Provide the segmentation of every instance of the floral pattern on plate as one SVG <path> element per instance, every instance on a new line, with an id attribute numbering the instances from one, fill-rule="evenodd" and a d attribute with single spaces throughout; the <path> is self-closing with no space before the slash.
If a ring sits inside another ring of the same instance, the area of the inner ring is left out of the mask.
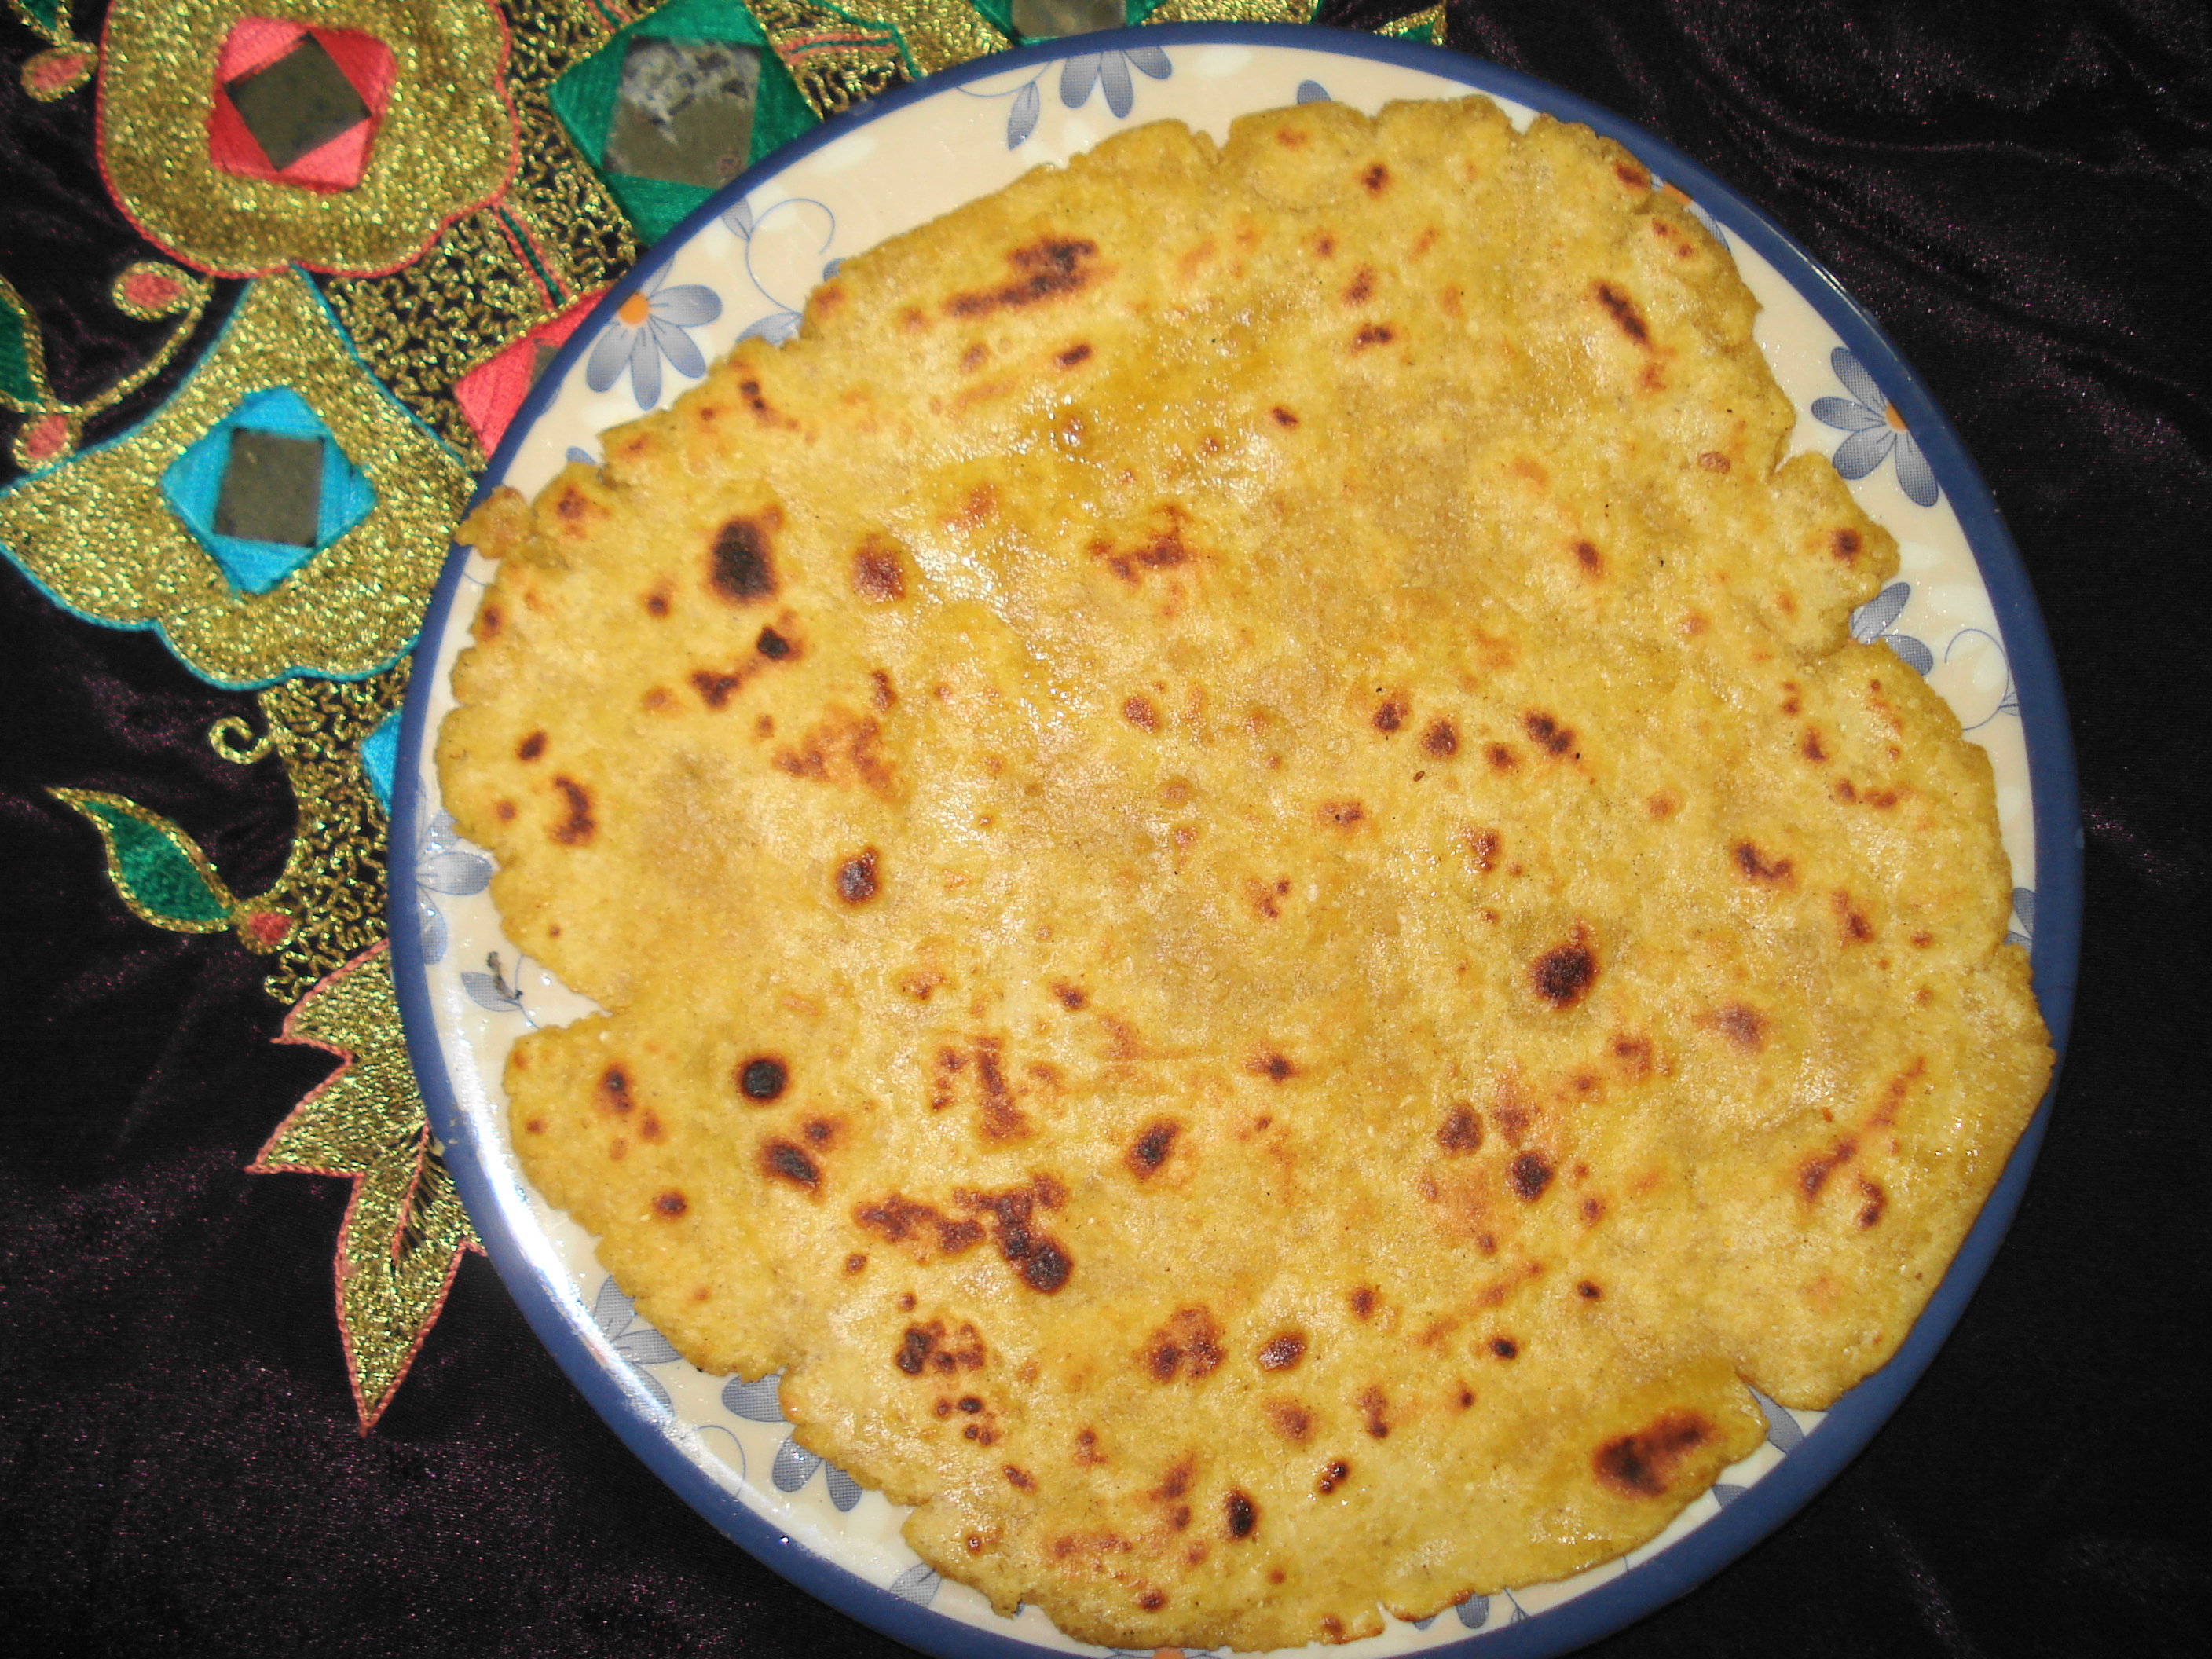
<path id="1" fill-rule="evenodd" d="M 692 380 L 703 378 L 707 366 L 704 356 L 689 331 L 719 318 L 723 309 L 721 299 L 709 288 L 696 283 L 664 288 L 665 270 L 623 300 L 592 347 L 586 368 L 586 383 L 595 392 L 610 391 L 627 370 L 638 410 L 651 410 L 661 399 L 663 360 L 679 374 Z"/>
<path id="2" fill-rule="evenodd" d="M 1848 397 L 1824 397 L 1812 403 L 1811 413 L 1820 422 L 1850 434 L 1833 453 L 1832 462 L 1840 476 L 1851 482 L 1868 477 L 1893 455 L 1898 483 L 1910 501 L 1924 508 L 1935 506 L 1940 491 L 1933 468 L 1897 410 L 1854 354 L 1839 344 L 1832 352 L 1831 363 L 1836 377 L 1847 390 Z"/>

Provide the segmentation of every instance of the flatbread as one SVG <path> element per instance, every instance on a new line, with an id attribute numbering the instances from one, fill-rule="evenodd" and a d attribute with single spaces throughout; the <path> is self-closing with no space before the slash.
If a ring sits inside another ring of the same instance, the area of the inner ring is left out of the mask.
<path id="1" fill-rule="evenodd" d="M 799 1442 L 915 1510 L 905 1533 L 933 1566 L 1091 1641 L 1266 1648 L 1354 1638 L 1481 1592 L 1571 1573 L 1649 1539 L 1764 1432 L 1748 1382 L 1787 1405 L 1822 1407 L 1895 1351 L 2042 1092 L 2051 1059 L 2016 946 L 1987 760 L 1911 668 L 1845 629 L 1896 558 L 1820 458 L 1783 459 L 1793 416 L 1751 340 L 1754 304 L 1723 249 L 1620 148 L 1544 118 L 1522 137 L 1480 99 L 1360 114 L 1331 102 L 1248 118 L 1222 149 L 1173 125 L 1138 129 L 844 264 L 784 349 L 746 342 L 669 411 L 610 434 L 603 467 L 568 467 L 532 506 L 497 497 L 468 532 L 499 563 L 439 748 L 447 805 L 500 863 L 493 892 L 513 941 L 610 1012 L 518 1042 L 507 1074 L 514 1143 L 532 1181 L 596 1234 L 608 1269 L 694 1364 L 752 1377 L 776 1369 Z"/>

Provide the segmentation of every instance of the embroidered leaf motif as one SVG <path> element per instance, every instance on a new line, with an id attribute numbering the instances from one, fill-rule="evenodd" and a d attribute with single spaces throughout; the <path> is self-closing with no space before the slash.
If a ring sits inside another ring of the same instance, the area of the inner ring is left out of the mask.
<path id="1" fill-rule="evenodd" d="M 15 0 L 15 3 L 41 32 L 52 35 L 54 32 L 65 29 L 68 0 Z"/>
<path id="2" fill-rule="evenodd" d="M 46 401 L 41 376 L 39 373 L 40 347 L 34 323 L 10 287 L 0 283 L 0 395 L 23 409 L 37 408 Z"/>
<path id="3" fill-rule="evenodd" d="M 204 933 L 221 931 L 228 926 L 236 902 L 192 840 L 170 821 L 121 797 L 104 793 L 56 788 L 49 792 L 90 821 L 100 834 L 106 849 L 108 874 L 122 899 L 140 919 L 173 931 Z"/>
<path id="4" fill-rule="evenodd" d="M 374 1425 L 403 1379 L 425 1334 L 439 1315 L 463 1250 L 480 1248 L 429 1131 L 402 1031 L 386 949 L 380 942 L 319 982 L 292 1009 L 277 1042 L 314 1047 L 338 1057 L 343 1064 L 287 1116 L 248 1170 L 254 1174 L 295 1172 L 350 1177 L 356 1188 L 338 1241 L 335 1266 L 341 1331 L 363 1433 Z"/>

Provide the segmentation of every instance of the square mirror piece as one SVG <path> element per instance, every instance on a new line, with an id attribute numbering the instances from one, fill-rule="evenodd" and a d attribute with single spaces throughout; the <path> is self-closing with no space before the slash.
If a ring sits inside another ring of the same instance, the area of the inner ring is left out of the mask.
<path id="1" fill-rule="evenodd" d="M 324 466 L 323 443 L 319 439 L 289 436 L 240 428 L 234 430 L 215 513 L 214 528 L 221 536 L 311 548 L 317 543 Z"/>
<path id="2" fill-rule="evenodd" d="M 758 49 L 718 41 L 641 39 L 632 40 L 623 62 L 617 101 L 605 146 L 601 164 L 609 172 L 704 188 L 716 188 L 742 170 L 748 161 L 759 73 Z"/>
<path id="3" fill-rule="evenodd" d="M 1013 0 L 1012 16 L 1016 31 L 1024 41 L 1054 39 L 1126 27 L 1127 18 L 1123 0 Z"/>
<path id="4" fill-rule="evenodd" d="M 356 90 L 317 39 L 308 33 L 276 62 L 230 82 L 224 89 L 271 167 L 279 172 L 367 119 L 371 113 Z"/>

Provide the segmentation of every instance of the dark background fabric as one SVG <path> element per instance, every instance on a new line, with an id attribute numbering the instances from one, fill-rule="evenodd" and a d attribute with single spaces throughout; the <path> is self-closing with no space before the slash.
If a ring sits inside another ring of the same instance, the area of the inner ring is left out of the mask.
<path id="1" fill-rule="evenodd" d="M 2088 897 L 2079 1006 L 2054 1122 L 2012 1234 L 1945 1352 L 1864 1454 L 1790 1524 L 1709 1583 L 1599 1648 L 1607 1656 L 2160 1656 L 2212 1652 L 2205 1370 L 2207 1191 L 2206 526 L 2211 517 L 2212 11 L 2199 0 L 1455 0 L 1454 44 L 1595 100 L 1673 142 L 1768 210 L 1884 322 L 1957 423 L 2018 538 L 2055 641 L 2080 753 Z M 290 804 L 273 767 L 233 767 L 207 748 L 208 724 L 248 704 L 192 680 L 154 640 L 73 620 L 0 564 L 0 1632 L 16 1652 L 865 1656 L 904 1651 L 792 1589 L 696 1518 L 619 1445 L 540 1351 L 487 1263 L 471 1258 L 397 1401 L 370 1437 L 357 1433 L 332 1313 L 330 1259 L 347 1183 L 243 1170 L 328 1057 L 271 1043 L 282 1014 L 234 943 L 159 932 L 129 917 L 109 890 L 89 829 L 44 793 L 50 784 L 116 790 L 185 824 L 241 891 L 275 874 L 290 833 Z M 0 267 L 46 317 L 58 388 L 81 396 L 131 364 L 157 331 L 125 325 L 97 296 L 137 244 L 89 166 L 90 92 L 42 106 L 22 94 L 14 69 L 38 42 L 0 15 Z M 1401 11 L 1405 0 L 1354 0 L 1328 15 L 1357 21 Z"/>

